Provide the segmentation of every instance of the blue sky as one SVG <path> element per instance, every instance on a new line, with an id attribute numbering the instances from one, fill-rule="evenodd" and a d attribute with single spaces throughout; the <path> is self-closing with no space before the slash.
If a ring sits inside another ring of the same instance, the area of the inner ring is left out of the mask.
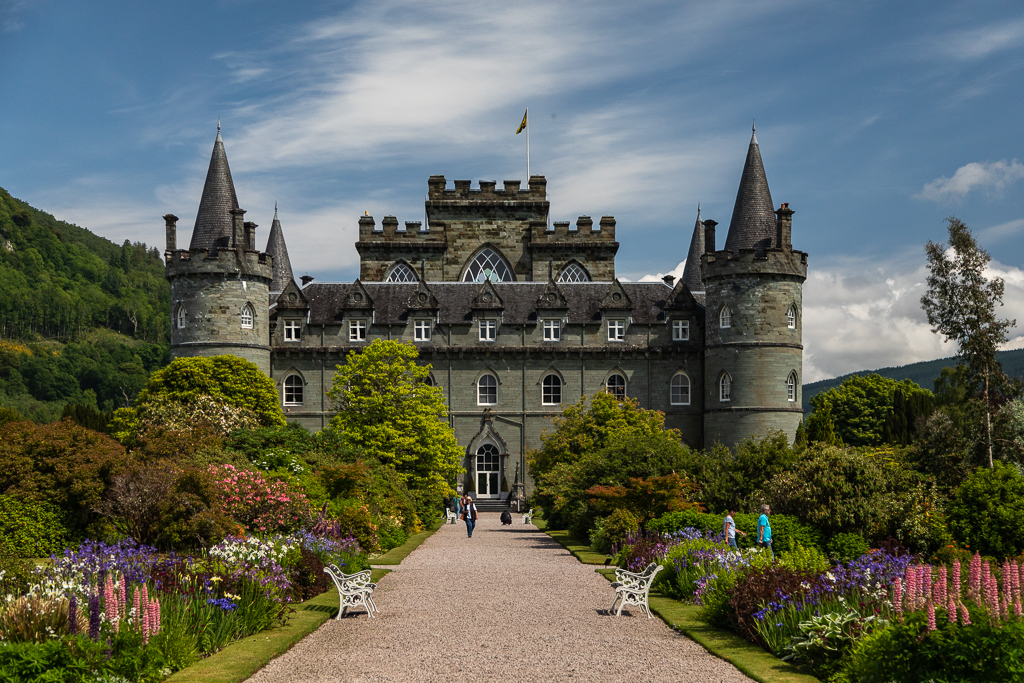
<path id="1" fill-rule="evenodd" d="M 804 294 L 805 380 L 951 354 L 929 330 L 917 303 L 923 291 L 923 243 L 944 238 L 943 218 L 953 213 L 970 225 L 994 258 L 993 272 L 1007 278 L 1005 315 L 1021 320 L 1010 346 L 1024 347 L 1024 121 L 1024 7 L 1018 2 L 551 2 L 273 2 L 246 0 L 166 3 L 0 0 L 0 186 L 34 205 L 119 242 L 125 238 L 162 246 L 162 214 L 174 212 L 188 240 L 219 116 L 240 202 L 265 238 L 277 200 L 296 274 L 346 281 L 357 274 L 356 225 L 362 212 L 421 221 L 427 175 L 490 180 L 525 179 L 525 140 L 513 134 L 526 106 L 531 108 L 531 171 L 547 175 L 553 220 L 615 214 L 619 239 L 618 274 L 632 280 L 680 270 L 699 201 L 705 216 L 728 224 L 754 117 L 773 199 L 794 207 L 794 245 L 809 252 L 811 272 Z"/>

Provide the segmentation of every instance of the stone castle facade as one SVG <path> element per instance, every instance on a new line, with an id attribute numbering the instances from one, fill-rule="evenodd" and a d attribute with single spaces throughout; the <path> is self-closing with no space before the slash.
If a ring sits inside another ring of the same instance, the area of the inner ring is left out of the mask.
<path id="1" fill-rule="evenodd" d="M 792 211 L 786 203 L 774 209 L 755 135 L 751 139 L 724 248 L 716 249 L 716 222 L 697 217 L 682 279 L 650 283 L 622 283 L 615 277 L 616 221 L 612 216 L 551 223 L 544 176 L 531 176 L 525 189 L 519 181 L 480 181 L 477 189 L 459 179 L 451 189 L 443 176 L 429 177 L 425 222 L 399 222 L 394 216 L 359 218 L 360 276 L 352 283 L 295 282 L 276 211 L 266 250 L 257 250 L 254 223 L 243 221 L 219 129 L 189 249 L 177 249 L 175 215 L 164 216 L 167 230 L 166 272 L 172 288 L 172 357 L 233 353 L 257 364 L 277 385 L 285 415 L 312 430 L 324 429 L 332 415 L 327 395 L 336 365 L 377 338 L 411 342 L 419 348 L 421 362 L 431 366 L 431 381 L 443 390 L 451 423 L 466 452 L 465 484 L 480 499 L 508 499 L 533 490 L 524 454 L 540 446 L 540 437 L 565 406 L 600 391 L 638 399 L 643 407 L 664 411 L 666 426 L 679 429 L 686 444 L 698 449 L 719 442 L 730 445 L 777 428 L 793 436 L 802 416 L 802 286 L 806 277 L 807 255 L 791 247 Z"/>

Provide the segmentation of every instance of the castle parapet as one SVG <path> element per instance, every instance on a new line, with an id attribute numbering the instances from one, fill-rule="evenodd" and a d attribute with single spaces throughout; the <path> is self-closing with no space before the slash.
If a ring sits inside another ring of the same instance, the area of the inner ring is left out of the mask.
<path id="1" fill-rule="evenodd" d="M 428 179 L 428 201 L 449 200 L 492 201 L 546 201 L 546 177 L 537 175 L 530 176 L 525 190 L 521 188 L 522 180 L 503 180 L 503 188 L 498 190 L 496 181 L 479 180 L 479 189 L 472 189 L 472 180 L 453 180 L 454 189 L 447 189 L 447 179 L 442 175 L 433 175 Z"/>
<path id="2" fill-rule="evenodd" d="M 615 235 L 616 220 L 611 216 L 603 216 L 595 227 L 594 220 L 589 216 L 580 216 L 574 224 L 569 221 L 556 221 L 552 223 L 550 228 L 545 224 L 539 224 L 531 225 L 532 244 L 570 244 L 612 246 L 617 246 Z"/>
<path id="3" fill-rule="evenodd" d="M 791 276 L 805 279 L 807 274 L 807 253 L 791 249 L 781 248 L 773 248 L 762 252 L 751 249 L 743 249 L 737 252 L 723 250 L 705 254 L 703 258 L 703 277 L 706 282 L 709 278 L 738 276 L 748 276 L 752 274 Z"/>
<path id="4" fill-rule="evenodd" d="M 175 250 L 167 255 L 165 275 L 168 279 L 182 276 L 220 274 L 227 276 L 237 277 L 273 279 L 273 256 L 264 252 L 248 250 L 213 249 L 198 248 L 193 250 Z"/>

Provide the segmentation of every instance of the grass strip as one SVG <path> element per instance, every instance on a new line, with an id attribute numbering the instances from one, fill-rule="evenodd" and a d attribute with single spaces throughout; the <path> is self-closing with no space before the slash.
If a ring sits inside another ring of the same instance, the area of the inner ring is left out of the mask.
<path id="1" fill-rule="evenodd" d="M 292 606 L 296 611 L 284 626 L 267 630 L 232 643 L 222 650 L 188 668 L 178 672 L 167 679 L 171 683 L 238 683 L 247 679 L 275 658 L 288 650 L 303 638 L 319 628 L 323 623 L 337 614 L 339 601 L 337 589 L 333 587 L 328 591 L 303 603 Z M 375 582 L 391 571 L 386 569 L 372 569 L 371 579 Z"/>
<path id="2" fill-rule="evenodd" d="M 442 520 L 431 525 L 424 531 L 410 536 L 404 544 L 395 548 L 376 558 L 371 560 L 370 564 L 374 566 L 385 565 L 398 565 L 414 550 L 441 527 L 445 522 Z"/>
<path id="3" fill-rule="evenodd" d="M 698 643 L 710 653 L 730 663 L 747 676 L 761 683 L 820 683 L 819 679 L 801 672 L 793 666 L 782 661 L 760 647 L 745 640 L 733 632 L 709 626 L 698 619 L 699 606 L 685 604 L 677 600 L 652 592 L 649 598 L 650 610 L 672 627 Z M 594 570 L 614 582 L 615 567 L 605 567 L 605 560 L 608 556 L 592 551 L 590 547 L 571 537 L 566 530 L 543 530 L 585 564 L 603 566 Z"/>

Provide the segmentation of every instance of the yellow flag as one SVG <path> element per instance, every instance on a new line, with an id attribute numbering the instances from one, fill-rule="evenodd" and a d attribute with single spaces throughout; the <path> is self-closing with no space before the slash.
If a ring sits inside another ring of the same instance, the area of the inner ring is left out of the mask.
<path id="1" fill-rule="evenodd" d="M 527 126 L 527 121 L 528 109 L 527 109 L 521 124 L 516 131 L 516 135 L 520 134 Z"/>

